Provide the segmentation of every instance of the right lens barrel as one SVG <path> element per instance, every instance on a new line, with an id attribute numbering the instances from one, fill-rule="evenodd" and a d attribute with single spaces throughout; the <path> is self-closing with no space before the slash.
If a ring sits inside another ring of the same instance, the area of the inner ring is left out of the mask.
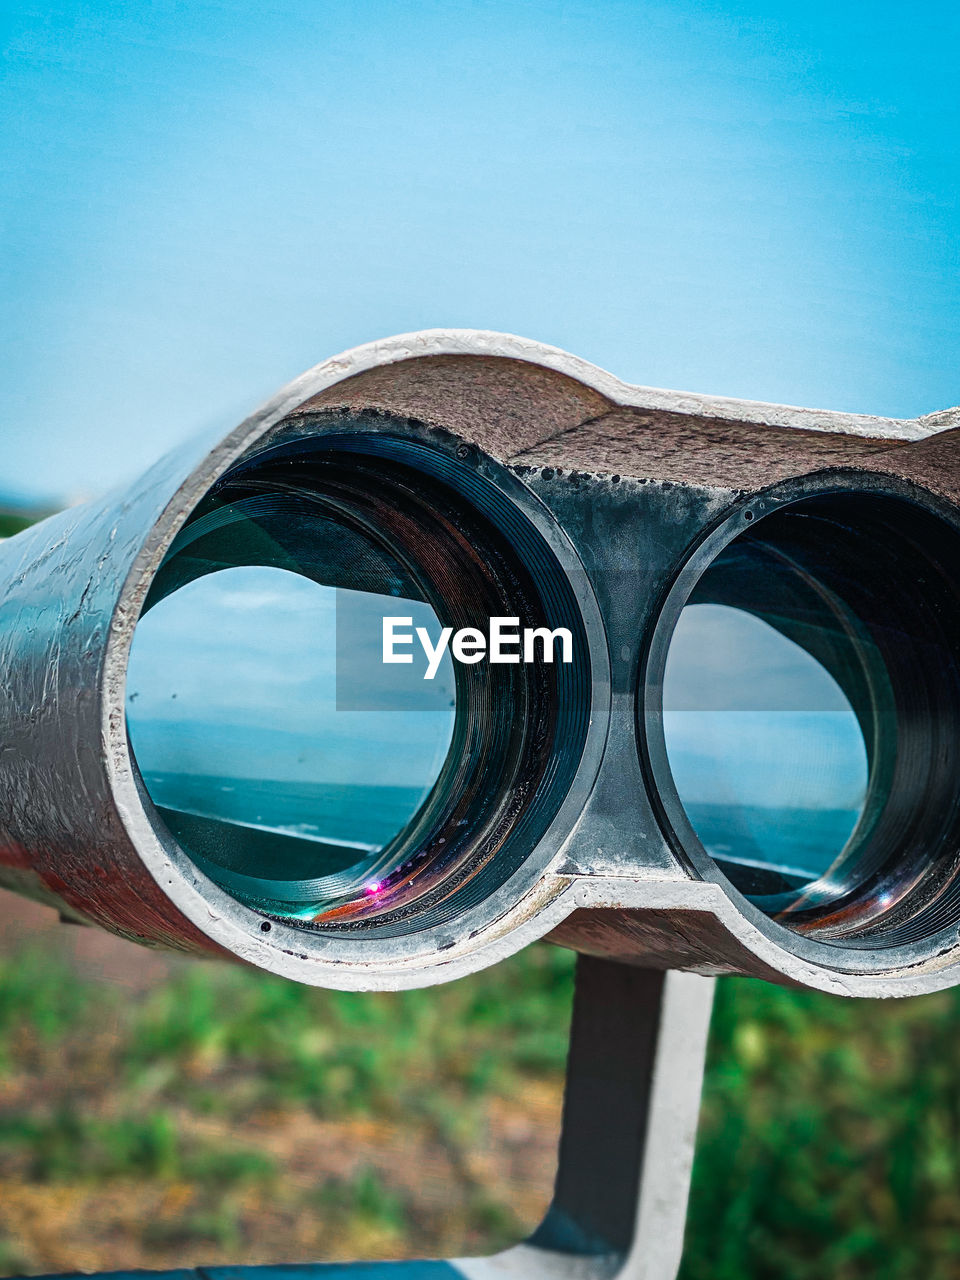
<path id="1" fill-rule="evenodd" d="M 681 605 L 669 643 L 663 675 L 663 734 L 676 801 L 674 826 L 694 860 L 710 865 L 762 914 L 811 940 L 856 948 L 906 947 L 956 932 L 960 910 L 960 537 L 948 520 L 906 498 L 874 492 L 826 492 L 788 503 L 765 515 L 747 510 L 738 533 L 707 560 Z"/>

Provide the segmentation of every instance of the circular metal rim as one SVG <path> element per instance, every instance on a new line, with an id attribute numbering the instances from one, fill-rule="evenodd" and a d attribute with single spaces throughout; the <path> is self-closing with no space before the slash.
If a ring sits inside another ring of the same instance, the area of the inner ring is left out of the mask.
<path id="1" fill-rule="evenodd" d="M 745 897 L 721 871 L 705 849 L 690 822 L 676 788 L 667 753 L 663 725 L 662 688 L 667 656 L 677 621 L 696 584 L 722 550 L 765 517 L 808 498 L 820 496 L 873 495 L 909 502 L 940 518 L 960 535 L 960 516 L 955 509 L 921 487 L 888 473 L 835 470 L 792 479 L 737 500 L 689 552 L 663 599 L 642 658 L 637 685 L 638 749 L 660 823 L 682 865 L 697 879 L 717 885 L 752 927 L 784 952 L 823 968 L 846 974 L 877 977 L 935 960 L 948 964 L 960 951 L 957 925 L 947 927 L 918 944 L 885 948 L 858 949 L 855 945 L 814 941 L 773 920 Z"/>
<path id="2" fill-rule="evenodd" d="M 103 720 L 107 774 L 118 813 L 141 862 L 172 904 L 218 947 L 262 968 L 315 985 L 370 986 L 381 976 L 388 982 L 404 970 L 423 971 L 439 965 L 465 973 L 486 963 L 480 952 L 501 919 L 530 897 L 532 916 L 566 886 L 561 877 L 547 894 L 542 887 L 575 826 L 599 770 L 609 721 L 610 675 L 605 633 L 597 601 L 574 547 L 548 509 L 517 476 L 473 444 L 466 460 L 456 453 L 466 443 L 454 434 L 403 419 L 384 416 L 356 425 L 362 413 L 325 415 L 323 423 L 300 418 L 291 424 L 289 411 L 234 450 L 217 451 L 188 477 L 149 534 L 129 574 L 114 613 L 105 659 Z M 124 701 L 126 666 L 141 605 L 169 546 L 206 492 L 231 468 L 256 453 L 301 434 L 317 439 L 328 434 L 403 435 L 446 453 L 461 467 L 473 467 L 511 502 L 539 534 L 568 578 L 586 635 L 591 686 L 586 734 L 577 771 L 541 839 L 517 871 L 485 900 L 445 923 L 404 936 L 379 939 L 373 934 L 353 939 L 329 936 L 269 919 L 269 931 L 261 930 L 266 916 L 240 904 L 200 871 L 167 832 L 139 778 L 126 732 Z"/>

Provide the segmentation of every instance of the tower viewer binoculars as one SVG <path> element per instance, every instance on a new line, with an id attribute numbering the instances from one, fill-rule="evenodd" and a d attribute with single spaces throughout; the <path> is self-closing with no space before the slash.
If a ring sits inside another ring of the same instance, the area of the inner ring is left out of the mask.
<path id="1" fill-rule="evenodd" d="M 0 884 L 135 941 L 238 959 L 306 983 L 352 989 L 401 988 L 452 980 L 544 937 L 592 957 L 658 970 L 743 974 L 855 996 L 928 992 L 960 980 L 960 455 L 950 412 L 908 422 L 634 388 L 558 350 L 495 333 L 430 331 L 363 346 L 308 371 L 224 439 L 170 454 L 127 490 L 60 513 L 0 545 Z"/>

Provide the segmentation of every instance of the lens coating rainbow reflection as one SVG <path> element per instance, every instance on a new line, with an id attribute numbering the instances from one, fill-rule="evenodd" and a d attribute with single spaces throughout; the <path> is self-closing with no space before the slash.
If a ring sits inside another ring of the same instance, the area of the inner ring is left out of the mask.
<path id="1" fill-rule="evenodd" d="M 423 681 L 423 662 L 389 666 L 381 663 L 382 616 L 405 616 L 436 640 L 441 622 L 403 567 L 360 533 L 319 512 L 310 514 L 309 559 L 295 565 L 290 546 L 271 542 L 270 529 L 277 519 L 289 527 L 294 515 L 285 501 L 253 498 L 199 521 L 166 563 L 166 584 L 137 626 L 128 672 L 127 711 L 129 735 L 145 786 L 173 835 L 201 868 L 237 898 L 284 916 L 309 919 L 344 900 L 378 894 L 402 855 L 397 851 L 439 779 L 452 742 L 456 717 L 456 693 L 450 657 L 445 656 L 432 682 Z M 222 565 L 254 548 L 261 563 Z M 227 534 L 230 555 L 217 552 Z"/>

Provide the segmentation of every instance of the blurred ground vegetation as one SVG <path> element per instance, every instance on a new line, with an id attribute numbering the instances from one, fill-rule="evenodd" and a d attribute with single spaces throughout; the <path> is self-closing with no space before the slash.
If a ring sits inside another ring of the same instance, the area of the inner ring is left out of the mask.
<path id="1" fill-rule="evenodd" d="M 29 525 L 30 521 L 25 518 L 0 511 L 0 538 L 12 536 Z"/>
<path id="2" fill-rule="evenodd" d="M 428 991 L 378 995 L 318 992 L 236 967 L 165 959 L 89 930 L 53 924 L 53 915 L 0 894 L 0 1273 L 10 1274 L 56 1270 L 471 1253 L 503 1246 L 531 1229 L 546 1204 L 552 1180 L 574 957 L 542 945 L 478 976 Z M 953 992 L 899 1003 L 849 1002 L 732 979 L 720 982 L 682 1280 L 790 1277 L 799 1280 L 946 1280 L 960 1274 L 960 1102 L 956 1034 L 960 1004 Z"/>
<path id="3" fill-rule="evenodd" d="M 34 931 L 23 927 L 23 915 L 57 917 L 0 893 L 0 927 L 11 922 L 0 948 L 0 1274 L 122 1267 L 170 1267 L 205 1261 L 268 1261 L 461 1253 L 514 1239 L 536 1221 L 550 1192 L 571 976 L 570 956 L 546 947 L 482 978 L 431 991 L 369 995 L 315 991 L 236 966 L 161 958 L 91 930 L 42 922 Z"/>

